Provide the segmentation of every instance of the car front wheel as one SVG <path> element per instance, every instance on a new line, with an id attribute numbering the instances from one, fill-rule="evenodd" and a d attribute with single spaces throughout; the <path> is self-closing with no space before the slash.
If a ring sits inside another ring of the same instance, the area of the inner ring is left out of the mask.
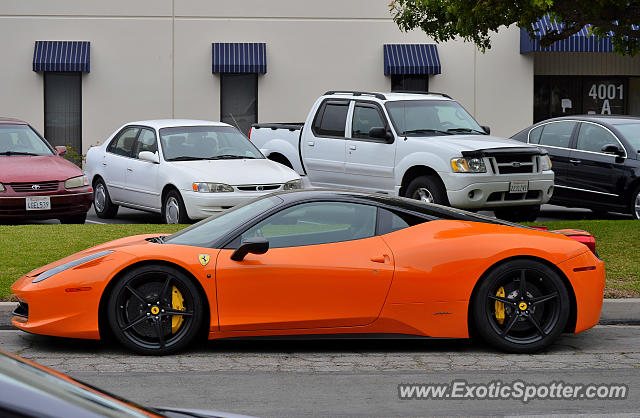
<path id="1" fill-rule="evenodd" d="M 433 203 L 443 205 L 448 205 L 449 203 L 445 188 L 438 179 L 433 176 L 419 176 L 411 181 L 408 185 L 406 191 L 405 196 L 411 198 L 427 203 Z"/>
<path id="2" fill-rule="evenodd" d="M 483 280 L 474 297 L 472 310 L 473 320 L 479 335 L 489 344 L 501 350 L 516 353 L 529 353 L 539 351 L 555 341 L 563 331 L 568 321 L 570 310 L 568 292 L 562 280 L 554 270 L 539 262 L 531 260 L 514 260 L 503 264 L 492 270 Z"/>

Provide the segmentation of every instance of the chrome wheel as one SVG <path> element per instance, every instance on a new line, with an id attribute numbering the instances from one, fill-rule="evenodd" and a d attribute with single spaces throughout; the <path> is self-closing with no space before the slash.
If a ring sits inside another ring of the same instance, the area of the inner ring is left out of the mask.
<path id="1" fill-rule="evenodd" d="M 171 196 L 166 200 L 165 207 L 165 220 L 167 224 L 178 224 L 180 217 L 180 206 L 178 201 L 175 197 Z"/>
<path id="2" fill-rule="evenodd" d="M 634 207 L 635 219 L 639 219 L 640 221 L 640 188 L 636 193 Z"/>
<path id="3" fill-rule="evenodd" d="M 415 199 L 420 200 L 427 203 L 434 203 L 434 199 L 433 195 L 428 189 L 424 188 L 418 188 L 415 193 L 414 196 Z"/>
<path id="4" fill-rule="evenodd" d="M 106 204 L 106 193 L 104 185 L 102 183 L 98 183 L 95 188 L 94 193 L 94 205 L 97 212 L 104 212 Z"/>

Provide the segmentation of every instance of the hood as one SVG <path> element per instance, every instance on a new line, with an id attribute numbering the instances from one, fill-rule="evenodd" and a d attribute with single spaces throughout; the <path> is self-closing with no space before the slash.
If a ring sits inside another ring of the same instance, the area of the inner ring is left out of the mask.
<path id="1" fill-rule="evenodd" d="M 213 182 L 229 184 L 229 185 L 260 184 L 282 183 L 301 178 L 296 172 L 280 164 L 267 159 L 239 159 L 235 160 L 208 160 L 167 162 L 172 169 L 181 171 L 190 181 L 199 182 Z"/>
<path id="2" fill-rule="evenodd" d="M 486 135 L 452 135 L 450 136 L 441 136 L 409 137 L 408 141 L 437 141 L 438 146 L 447 148 L 452 152 L 459 153 L 466 151 L 472 151 L 493 149 L 498 148 L 502 149 L 509 148 L 527 148 L 536 149 L 537 147 L 526 144 L 516 140 Z"/>
<path id="3" fill-rule="evenodd" d="M 38 182 L 53 181 L 63 181 L 83 174 L 79 167 L 59 156 L 50 155 L 52 156 L 0 156 L 0 183 L 7 183 Z"/>

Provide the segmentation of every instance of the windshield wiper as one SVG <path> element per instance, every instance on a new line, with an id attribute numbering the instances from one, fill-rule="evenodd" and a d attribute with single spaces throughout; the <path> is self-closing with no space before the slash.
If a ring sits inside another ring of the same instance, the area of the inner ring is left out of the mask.
<path id="1" fill-rule="evenodd" d="M 213 157 L 206 158 L 209 160 L 228 159 L 255 159 L 255 157 L 251 157 L 236 155 L 226 154 L 222 154 L 224 155 L 220 155 Z"/>
<path id="2" fill-rule="evenodd" d="M 4 152 L 0 152 L 0 155 L 20 155 L 35 156 L 39 156 L 40 154 L 33 153 L 29 152 L 11 151 L 6 151 Z"/>
<path id="3" fill-rule="evenodd" d="M 205 158 L 200 157 L 184 156 L 180 156 L 180 157 L 171 158 L 166 161 L 184 161 L 201 160 Z"/>
<path id="4" fill-rule="evenodd" d="M 412 134 L 429 133 L 433 133 L 447 135 L 452 135 L 452 133 L 450 132 L 434 129 L 416 129 L 412 130 L 409 130 L 403 131 L 401 135 Z"/>
<path id="5" fill-rule="evenodd" d="M 471 133 L 471 132 L 480 134 L 485 135 L 487 135 L 487 133 L 483 131 L 479 131 L 474 129 L 468 128 L 450 128 L 452 129 L 447 129 L 448 132 L 467 132 Z"/>

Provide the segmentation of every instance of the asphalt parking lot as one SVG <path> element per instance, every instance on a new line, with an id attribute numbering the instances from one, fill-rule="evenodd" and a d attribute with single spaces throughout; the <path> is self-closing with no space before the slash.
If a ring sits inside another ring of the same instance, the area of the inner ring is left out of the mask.
<path id="1" fill-rule="evenodd" d="M 12 352 L 67 373 L 74 377 L 146 405 L 206 408 L 260 416 L 335 416 L 339 415 L 364 416 L 469 415 L 627 414 L 637 416 L 640 404 L 637 392 L 640 388 L 640 326 L 598 326 L 579 335 L 566 335 L 546 352 L 533 355 L 513 355 L 500 353 L 465 340 L 432 340 L 216 341 L 204 342 L 184 354 L 159 358 L 130 355 L 113 344 L 70 340 L 32 335 L 13 330 L 0 330 L 0 349 Z M 463 379 L 475 384 L 500 380 L 506 383 L 521 380 L 527 383 L 616 383 L 629 385 L 629 394 L 625 400 L 533 400 L 525 404 L 519 400 L 398 400 L 398 383 L 449 383 L 455 379 Z"/>

